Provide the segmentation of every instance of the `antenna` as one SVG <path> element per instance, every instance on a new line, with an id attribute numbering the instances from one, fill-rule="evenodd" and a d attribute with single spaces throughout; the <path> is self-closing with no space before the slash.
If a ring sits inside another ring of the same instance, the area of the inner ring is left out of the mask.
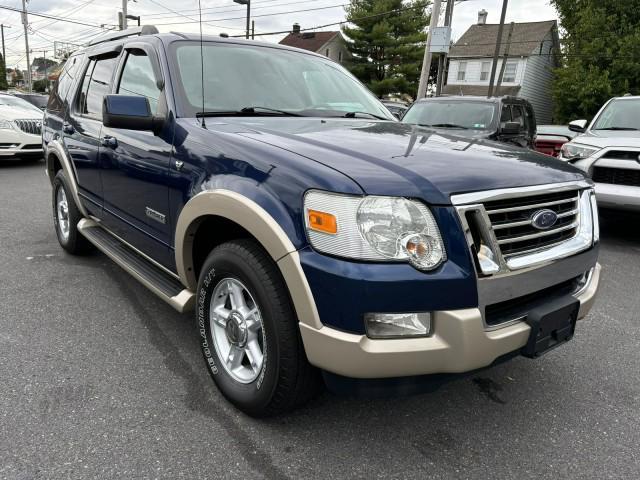
<path id="1" fill-rule="evenodd" d="M 205 113 L 205 98 L 204 75 L 204 69 L 203 46 L 202 21 L 201 0 L 198 0 L 199 12 L 199 19 L 200 39 L 201 61 L 201 75 L 202 97 L 202 122 L 201 124 L 202 128 L 206 128 L 204 111 Z"/>

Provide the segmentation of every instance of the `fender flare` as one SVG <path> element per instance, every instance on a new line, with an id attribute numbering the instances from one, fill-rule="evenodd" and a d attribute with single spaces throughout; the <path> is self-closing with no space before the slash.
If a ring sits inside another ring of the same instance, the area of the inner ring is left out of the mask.
<path id="1" fill-rule="evenodd" d="M 53 140 L 48 143 L 45 151 L 46 171 L 48 178 L 52 184 L 55 177 L 55 173 L 52 158 L 53 155 L 57 158 L 61 165 L 67 180 L 74 201 L 83 216 L 88 218 L 88 214 L 80 198 L 79 193 L 76 175 L 72 163 L 68 157 L 62 144 L 57 140 Z"/>
<path id="2" fill-rule="evenodd" d="M 283 229 L 266 210 L 249 198 L 236 192 L 223 189 L 202 191 L 189 200 L 180 213 L 176 224 L 175 241 L 175 251 L 176 269 L 181 281 L 189 290 L 196 291 L 198 279 L 196 278 L 192 254 L 194 237 L 202 219 L 208 216 L 218 216 L 229 220 L 239 225 L 253 235 L 279 267 L 287 287 L 300 322 L 317 329 L 322 327 L 312 293 L 301 265 L 299 255 L 295 247 Z"/>

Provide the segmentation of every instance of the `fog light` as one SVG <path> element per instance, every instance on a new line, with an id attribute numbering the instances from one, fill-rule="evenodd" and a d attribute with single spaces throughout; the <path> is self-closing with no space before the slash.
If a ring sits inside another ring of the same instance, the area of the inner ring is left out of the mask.
<path id="1" fill-rule="evenodd" d="M 430 335 L 432 327 L 431 316 L 430 312 L 422 312 L 420 313 L 369 313 L 365 314 L 365 323 L 368 337 L 373 338 L 388 338 L 411 337 L 426 336 Z"/>

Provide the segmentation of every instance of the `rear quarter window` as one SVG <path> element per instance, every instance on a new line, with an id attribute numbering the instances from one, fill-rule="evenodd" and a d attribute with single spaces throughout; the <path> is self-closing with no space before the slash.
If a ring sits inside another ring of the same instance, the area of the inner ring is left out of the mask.
<path id="1" fill-rule="evenodd" d="M 52 89 L 47 106 L 47 109 L 53 111 L 63 111 L 65 106 L 65 101 L 68 101 L 68 96 L 72 93 L 72 89 L 77 73 L 82 62 L 82 55 L 78 54 L 70 57 L 62 67 L 59 76 Z"/>

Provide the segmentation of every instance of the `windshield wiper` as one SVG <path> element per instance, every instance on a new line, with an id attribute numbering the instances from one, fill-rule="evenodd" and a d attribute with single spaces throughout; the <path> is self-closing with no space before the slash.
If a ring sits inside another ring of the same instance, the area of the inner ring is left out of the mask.
<path id="1" fill-rule="evenodd" d="M 344 114 L 344 118 L 354 118 L 358 115 L 368 115 L 374 118 L 381 120 L 389 120 L 389 119 L 369 112 L 359 111 L 351 111 Z"/>
<path id="2" fill-rule="evenodd" d="M 613 127 L 596 128 L 592 130 L 604 130 L 623 131 L 635 131 L 639 130 L 638 128 L 630 127 L 625 127 L 611 126 Z"/>
<path id="3" fill-rule="evenodd" d="M 222 111 L 213 111 L 197 112 L 195 117 L 207 117 L 230 116 L 253 116 L 266 115 L 270 116 L 274 115 L 291 116 L 299 117 L 303 115 L 288 111 L 259 106 L 251 106 L 247 107 L 244 107 L 238 110 Z"/>
<path id="4" fill-rule="evenodd" d="M 436 128 L 454 128 L 463 129 L 467 130 L 469 128 L 464 126 L 455 124 L 447 123 L 441 123 L 439 124 L 419 124 L 422 126 Z"/>

